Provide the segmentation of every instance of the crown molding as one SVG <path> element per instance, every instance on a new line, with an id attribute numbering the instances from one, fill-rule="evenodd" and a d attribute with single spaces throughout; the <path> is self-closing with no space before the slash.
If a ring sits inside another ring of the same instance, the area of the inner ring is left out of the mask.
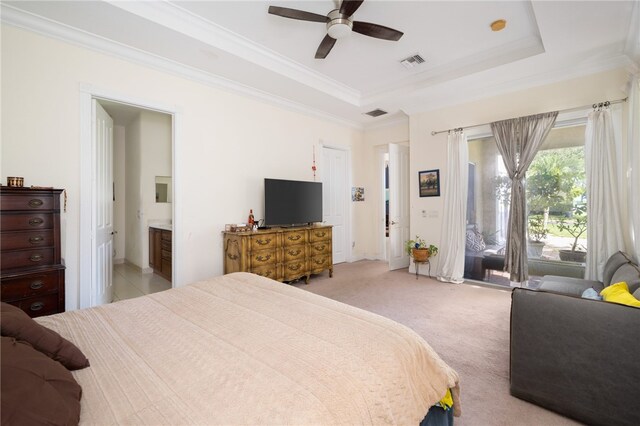
<path id="1" fill-rule="evenodd" d="M 215 88 L 242 95 L 293 111 L 328 120 L 354 129 L 363 130 L 363 124 L 339 117 L 243 84 L 193 68 L 177 62 L 101 37 L 13 7 L 4 3 L 0 3 L 0 19 L 2 23 L 16 27 L 100 53 L 110 55 L 127 61 Z"/>
<path id="2" fill-rule="evenodd" d="M 549 70 L 517 79 L 495 84 L 480 84 L 475 80 L 466 82 L 462 85 L 457 86 L 456 91 L 448 91 L 448 95 L 432 96 L 426 91 L 406 102 L 400 109 L 408 115 L 412 115 L 480 100 L 544 85 L 551 84 L 615 69 L 633 67 L 634 65 L 630 58 L 623 54 L 605 56 L 593 61 L 585 62 L 580 68 L 574 65 L 580 61 L 577 60 L 560 68 Z"/>
<path id="3" fill-rule="evenodd" d="M 338 82 L 283 56 L 221 26 L 189 11 L 174 3 L 164 1 L 144 2 L 137 1 L 105 0 L 111 5 L 150 21 L 234 55 L 329 95 L 335 98 L 356 106 L 360 105 L 361 93 L 353 88 Z"/>
<path id="4" fill-rule="evenodd" d="M 366 131 L 379 129 L 393 126 L 401 124 L 406 124 L 408 127 L 409 121 L 409 117 L 401 111 L 399 111 L 384 121 L 377 121 L 368 123 L 364 125 L 364 130 Z"/>

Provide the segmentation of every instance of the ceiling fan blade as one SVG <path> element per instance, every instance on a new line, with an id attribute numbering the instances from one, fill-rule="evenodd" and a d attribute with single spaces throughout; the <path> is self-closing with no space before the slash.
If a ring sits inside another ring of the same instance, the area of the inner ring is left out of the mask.
<path id="1" fill-rule="evenodd" d="M 364 0 L 343 0 L 339 11 L 342 15 L 350 16 L 360 7 Z"/>
<path id="2" fill-rule="evenodd" d="M 319 22 L 324 23 L 328 22 L 329 18 L 325 16 L 309 12 L 294 9 L 275 6 L 270 6 L 267 13 L 287 18 L 306 21 Z"/>
<path id="3" fill-rule="evenodd" d="M 352 31 L 368 36 L 381 39 L 393 41 L 397 41 L 403 36 L 403 32 L 398 31 L 381 25 L 365 22 L 353 21 Z"/>
<path id="4" fill-rule="evenodd" d="M 317 59 L 324 59 L 329 53 L 333 47 L 337 39 L 332 38 L 327 34 L 322 41 L 319 46 L 316 52 L 315 57 Z"/>

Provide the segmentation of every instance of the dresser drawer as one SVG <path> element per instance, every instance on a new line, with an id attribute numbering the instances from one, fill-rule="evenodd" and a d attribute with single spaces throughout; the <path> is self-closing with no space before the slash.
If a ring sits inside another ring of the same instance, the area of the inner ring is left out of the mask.
<path id="1" fill-rule="evenodd" d="M 310 263 L 310 268 L 312 272 L 321 271 L 332 266 L 332 257 L 329 253 L 328 255 L 317 255 L 312 257 Z"/>
<path id="2" fill-rule="evenodd" d="M 332 236 L 332 228 L 328 227 L 324 228 L 313 228 L 309 231 L 310 237 L 310 242 L 313 243 L 319 241 L 327 240 L 331 240 Z"/>
<path id="3" fill-rule="evenodd" d="M 2 279 L 1 286 L 1 297 L 2 301 L 12 300 L 36 296 L 58 291 L 63 274 L 58 270 L 39 273 L 35 273 Z"/>
<path id="4" fill-rule="evenodd" d="M 250 262 L 250 267 L 253 268 L 271 264 L 275 264 L 277 261 L 276 250 L 258 250 L 260 251 L 255 251 L 251 253 Z"/>
<path id="5" fill-rule="evenodd" d="M 294 245 L 306 243 L 307 239 L 307 229 L 302 230 L 288 231 L 284 232 L 283 236 L 284 240 L 284 246 Z"/>
<path id="6" fill-rule="evenodd" d="M 274 233 L 270 234 L 262 234 L 254 235 L 250 236 L 251 251 L 261 250 L 268 249 L 275 249 L 277 246 L 277 234 Z"/>
<path id="7" fill-rule="evenodd" d="M 39 230 L 37 231 L 7 232 L 3 232 L 0 237 L 0 249 L 3 251 L 8 250 L 34 248 L 37 247 L 49 247 L 54 245 L 54 241 L 53 230 Z"/>
<path id="8" fill-rule="evenodd" d="M 8 269 L 27 267 L 35 267 L 43 265 L 50 265 L 54 263 L 54 248 L 43 248 L 41 249 L 6 251 L 1 252 L 1 269 L 4 271 Z"/>
<path id="9" fill-rule="evenodd" d="M 273 264 L 254 268 L 250 268 L 250 272 L 267 278 L 276 279 L 278 275 L 277 272 L 277 268 L 278 268 L 277 264 Z"/>
<path id="10" fill-rule="evenodd" d="M 58 304 L 58 293 L 53 293 L 47 295 L 37 296 L 19 300 L 8 302 L 6 302 L 18 307 L 27 313 L 31 317 L 35 317 L 54 314 L 62 311 Z"/>
<path id="11" fill-rule="evenodd" d="M 45 229 L 53 228 L 53 215 L 50 213 L 3 213 L 0 217 L 0 229 L 3 231 L 15 231 L 22 230 Z"/>
<path id="12" fill-rule="evenodd" d="M 171 240 L 162 240 L 161 243 L 161 249 L 167 251 L 171 252 L 172 250 L 172 244 Z"/>
<path id="13" fill-rule="evenodd" d="M 297 261 L 289 262 L 283 265 L 283 281 L 291 281 L 301 277 L 302 276 L 307 275 L 307 269 L 305 260 L 301 260 Z"/>
<path id="14" fill-rule="evenodd" d="M 2 202 L 1 209 L 2 211 L 15 210 L 49 210 L 54 209 L 54 202 L 53 195 L 30 194 L 8 194 L 2 196 Z"/>
<path id="15" fill-rule="evenodd" d="M 331 245 L 331 241 L 320 241 L 322 242 L 318 242 L 311 244 L 311 255 L 313 256 L 321 254 L 326 254 L 331 253 L 332 246 Z"/>
<path id="16" fill-rule="evenodd" d="M 163 242 L 167 241 L 167 242 L 171 243 L 172 239 L 172 231 L 162 230 L 161 234 L 161 238 Z"/>
<path id="17" fill-rule="evenodd" d="M 306 250 L 307 244 L 298 244 L 300 245 L 288 246 L 284 248 L 284 262 L 288 262 L 296 260 L 304 259 L 306 256 Z"/>

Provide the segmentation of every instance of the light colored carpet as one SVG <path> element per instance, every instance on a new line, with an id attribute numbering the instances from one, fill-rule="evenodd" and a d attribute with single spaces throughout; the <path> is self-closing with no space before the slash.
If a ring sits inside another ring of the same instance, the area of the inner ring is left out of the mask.
<path id="1" fill-rule="evenodd" d="M 456 425 L 573 425 L 580 424 L 562 416 L 511 396 L 509 392 L 509 326 L 511 295 L 510 289 L 503 290 L 464 284 L 447 284 L 422 276 L 417 279 L 405 269 L 396 271 L 388 271 L 386 263 L 377 261 L 360 261 L 349 264 L 335 265 L 334 278 L 329 278 L 327 272 L 313 277 L 308 285 L 297 283 L 297 287 L 385 316 L 411 328 L 423 337 L 460 376 L 461 390 L 462 416 L 456 419 Z"/>

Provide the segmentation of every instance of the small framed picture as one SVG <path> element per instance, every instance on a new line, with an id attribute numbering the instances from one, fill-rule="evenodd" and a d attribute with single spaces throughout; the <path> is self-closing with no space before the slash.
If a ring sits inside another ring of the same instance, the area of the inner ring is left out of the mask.
<path id="1" fill-rule="evenodd" d="M 352 201 L 356 202 L 357 201 L 364 201 L 364 188 L 362 187 L 352 187 Z"/>
<path id="2" fill-rule="evenodd" d="M 436 170 L 419 171 L 419 193 L 420 197 L 425 197 L 440 196 L 440 190 L 439 169 L 434 169 Z"/>

